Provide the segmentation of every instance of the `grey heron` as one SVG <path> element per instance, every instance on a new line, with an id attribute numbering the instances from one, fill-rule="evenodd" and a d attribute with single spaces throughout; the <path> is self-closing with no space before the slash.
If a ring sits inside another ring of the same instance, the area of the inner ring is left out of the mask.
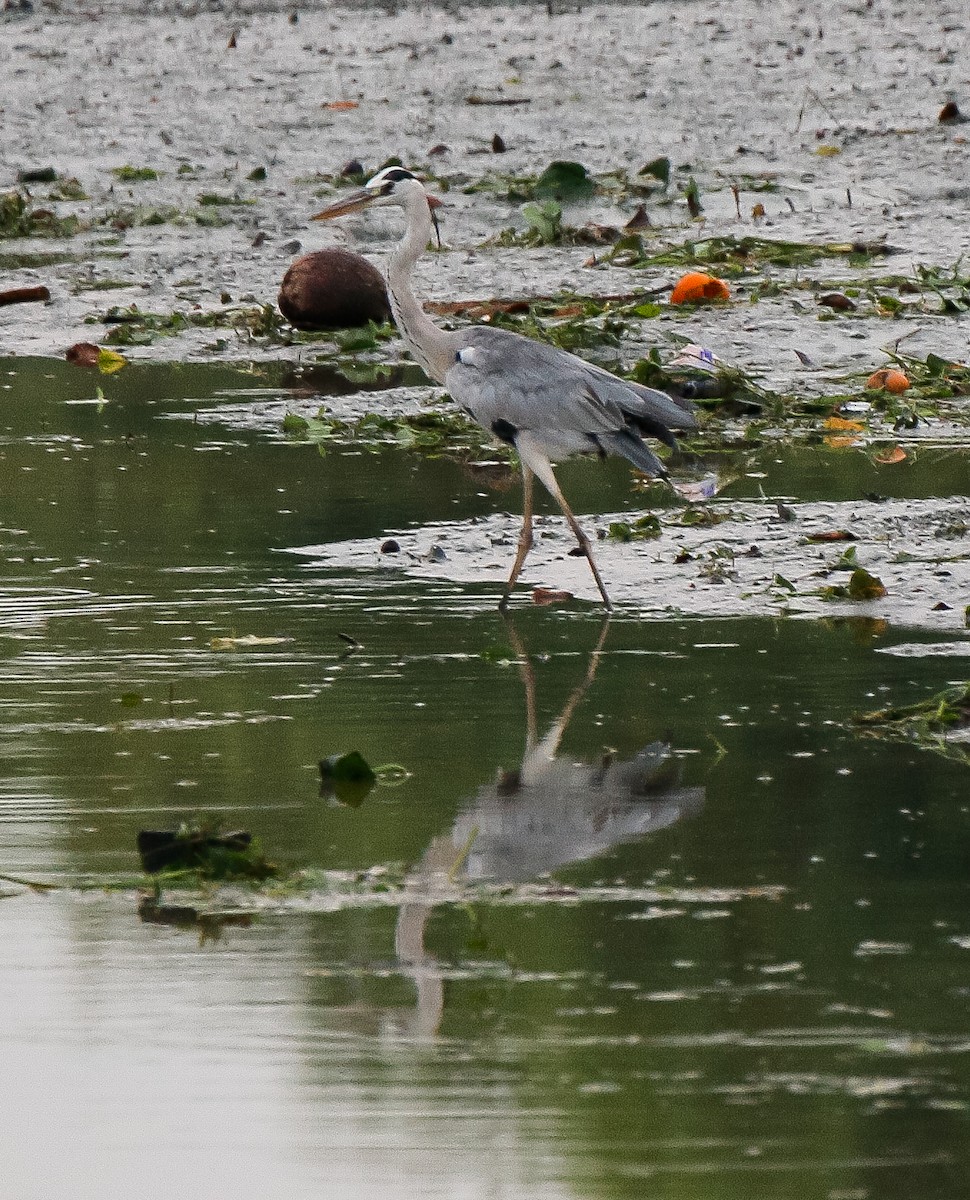
<path id="1" fill-rule="evenodd" d="M 559 505 L 588 562 L 606 609 L 613 609 L 588 539 L 558 485 L 552 463 L 578 453 L 620 454 L 649 476 L 667 480 L 666 467 L 642 439 L 648 435 L 676 449 L 674 433 L 698 428 L 689 402 L 621 378 L 564 350 L 509 331 L 478 325 L 451 331 L 440 328 L 427 316 L 410 286 L 414 266 L 427 247 L 436 223 L 432 211 L 438 203 L 413 173 L 393 165 L 378 172 L 363 187 L 335 201 L 310 219 L 327 220 L 373 206 L 395 205 L 405 210 L 406 234 L 389 259 L 386 274 L 388 294 L 394 320 L 410 354 L 433 380 L 443 385 L 460 408 L 491 434 L 514 447 L 521 463 L 523 483 L 523 522 L 513 567 L 499 606 L 505 608 L 533 542 L 533 478 L 537 476 Z"/>

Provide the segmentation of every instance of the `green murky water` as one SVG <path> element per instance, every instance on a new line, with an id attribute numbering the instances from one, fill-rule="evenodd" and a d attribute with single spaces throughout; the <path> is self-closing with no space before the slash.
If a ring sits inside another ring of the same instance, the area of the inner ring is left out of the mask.
<path id="1" fill-rule="evenodd" d="M 494 591 L 324 570 L 286 551 L 410 523 L 516 507 L 452 463 L 395 452 L 331 451 L 193 421 L 197 408 L 275 393 L 273 381 L 225 368 L 126 368 L 94 403 L 97 377 L 45 361 L 0 361 L 0 872 L 49 881 L 113 879 L 137 869 L 135 834 L 202 813 L 253 831 L 286 866 L 344 873 L 385 867 L 398 887 L 354 897 L 320 888 L 269 904 L 249 922 L 209 931 L 140 921 L 132 890 L 34 892 L 3 883 L 0 1045 L 9 1076 L 3 1185 L 15 1196 L 346 1197 L 954 1197 L 966 1195 L 966 1136 L 970 1097 L 970 819 L 966 766 L 929 751 L 855 738 L 844 722 L 856 710 L 917 698 L 966 674 L 964 659 L 929 635 L 853 622 L 602 620 L 597 609 L 520 611 L 508 627 L 493 610 Z M 319 796 L 318 759 L 351 748 L 411 773 L 352 808 Z M 816 498 L 835 488 L 823 451 L 765 454 L 765 491 Z M 568 466 L 561 474 L 580 512 L 633 503 L 622 463 L 617 471 Z M 421 879 L 450 867 L 461 898 L 427 896 Z M 219 651 L 210 639 L 234 634 L 287 640 Z"/>

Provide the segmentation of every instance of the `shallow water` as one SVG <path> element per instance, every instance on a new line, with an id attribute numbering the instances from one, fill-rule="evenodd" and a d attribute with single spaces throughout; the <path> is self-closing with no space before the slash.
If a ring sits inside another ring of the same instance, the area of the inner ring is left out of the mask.
<path id="1" fill-rule="evenodd" d="M 255 387 L 242 368 L 130 367 L 108 380 L 41 359 L 0 362 L 1 576 L 0 585 L 0 872 L 69 887 L 42 893 L 4 881 L 0 1043 L 11 1082 L 3 1140 L 5 1187 L 15 1196 L 352 1197 L 592 1196 L 951 1197 L 965 1194 L 965 1125 L 970 1104 L 966 766 L 939 753 L 858 738 L 846 724 L 854 711 L 920 698 L 965 675 L 968 640 L 865 621 L 603 618 L 592 604 L 558 611 L 520 605 L 509 625 L 494 612 L 495 589 L 307 565 L 289 550 L 444 517 L 463 519 L 519 504 L 451 463 L 394 451 L 318 450 L 192 418 Z M 321 871 L 319 887 L 258 900 L 224 926 L 144 911 L 133 888 L 93 889 L 137 872 L 136 833 L 199 814 L 252 830 L 284 866 Z M 319 795 L 318 760 L 350 748 L 409 772 L 353 808 Z M 768 494 L 825 498 L 824 448 L 771 454 Z M 638 504 L 621 469 L 567 467 L 561 475 L 583 513 Z M 219 650 L 210 640 L 232 635 L 286 640 Z M 430 886 L 434 871 L 451 871 L 451 891 Z"/>

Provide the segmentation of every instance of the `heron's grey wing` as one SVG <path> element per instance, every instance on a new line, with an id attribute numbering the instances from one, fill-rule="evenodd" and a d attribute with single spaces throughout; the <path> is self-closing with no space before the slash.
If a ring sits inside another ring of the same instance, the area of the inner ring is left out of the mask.
<path id="1" fill-rule="evenodd" d="M 506 432 L 527 430 L 547 436 L 554 432 L 593 444 L 573 445 L 572 450 L 595 448 L 599 436 L 628 431 L 631 424 L 645 433 L 672 442 L 671 428 L 695 428 L 693 419 L 665 393 L 627 382 L 561 349 L 506 331 L 476 326 L 453 334 L 456 360 L 445 376 L 445 384 L 455 401 L 485 427 L 504 437 Z"/>

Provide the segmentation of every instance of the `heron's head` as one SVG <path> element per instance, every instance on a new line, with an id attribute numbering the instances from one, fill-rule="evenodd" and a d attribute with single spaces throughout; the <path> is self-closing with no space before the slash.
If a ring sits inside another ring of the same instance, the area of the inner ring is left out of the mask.
<path id="1" fill-rule="evenodd" d="M 361 188 L 335 201 L 309 219 L 314 220 L 328 220 L 374 206 L 394 205 L 405 208 L 419 196 L 431 210 L 441 205 L 441 201 L 427 194 L 420 180 L 408 170 L 398 166 L 389 166 L 378 172 Z"/>

